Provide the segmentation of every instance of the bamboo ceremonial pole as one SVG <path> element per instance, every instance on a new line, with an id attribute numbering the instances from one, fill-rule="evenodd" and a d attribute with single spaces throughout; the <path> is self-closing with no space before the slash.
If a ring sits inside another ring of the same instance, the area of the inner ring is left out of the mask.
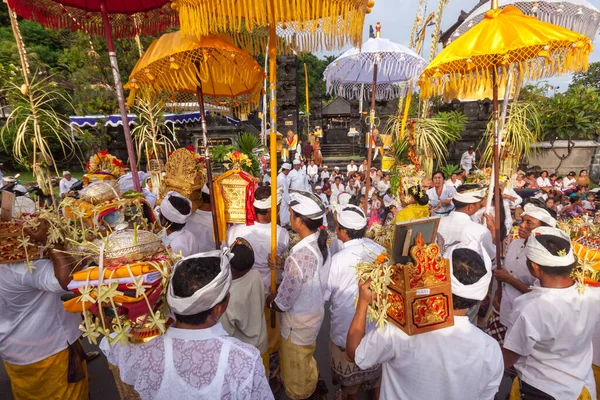
<path id="1" fill-rule="evenodd" d="M 369 130 L 367 134 L 367 142 L 368 146 L 367 153 L 367 160 L 366 183 L 366 190 L 365 194 L 366 198 L 365 205 L 365 214 L 368 214 L 368 201 L 370 192 L 371 182 L 370 176 L 371 172 L 372 154 L 372 141 L 374 129 L 375 117 L 375 103 L 377 83 L 378 63 L 378 56 L 375 57 L 373 72 L 373 79 L 371 95 L 371 106 L 369 118 Z M 380 26 L 378 22 L 377 26 L 376 39 L 380 38 Z"/>
<path id="2" fill-rule="evenodd" d="M 305 64 L 304 62 L 305 83 L 306 108 L 307 122 L 307 141 L 308 139 L 308 135 L 310 131 L 310 111 L 309 90 L 309 85 L 306 62 Z"/>
<path id="3" fill-rule="evenodd" d="M 106 7 L 106 0 L 99 0 L 104 30 L 104 35 L 106 40 L 115 87 L 120 112 L 123 124 L 123 129 L 127 150 L 134 188 L 137 192 L 141 192 L 141 187 L 138 174 L 137 164 L 137 160 L 132 137 L 130 131 L 126 107 L 125 106 L 124 94 L 118 64 L 112 31 Z"/>
<path id="4" fill-rule="evenodd" d="M 275 264 L 277 253 L 277 95 L 276 58 L 277 54 L 276 45 L 276 24 L 274 16 L 274 0 L 270 0 L 271 12 L 272 19 L 269 28 L 268 54 L 269 58 L 269 76 L 270 102 L 269 106 L 271 123 L 270 130 L 270 155 L 271 177 L 271 258 Z M 276 293 L 276 271 L 274 268 L 271 272 L 270 293 Z M 271 309 L 271 316 L 270 320 L 271 328 L 276 328 L 276 311 Z"/>
<path id="5" fill-rule="evenodd" d="M 207 173 L 207 185 L 209 189 L 209 193 L 211 205 L 211 211 L 213 222 L 213 230 L 215 241 L 216 250 L 220 250 L 220 239 L 218 227 L 218 221 L 217 217 L 212 175 L 212 170 L 210 158 L 210 153 L 208 144 L 206 120 L 202 87 L 202 83 L 200 79 L 198 79 L 199 84 L 197 88 L 197 95 L 200 112 L 202 129 L 204 150 L 205 162 Z"/>
<path id="6" fill-rule="evenodd" d="M 494 166 L 493 170 L 494 194 L 495 222 L 496 266 L 497 268 L 501 268 L 502 247 L 501 230 L 501 224 L 504 222 L 500 220 L 502 203 L 499 184 L 500 168 L 499 145 L 499 123 L 498 100 L 498 72 L 495 66 L 492 70 L 493 86 L 493 162 Z M 491 0 L 491 9 L 495 11 L 498 7 L 498 0 Z"/>

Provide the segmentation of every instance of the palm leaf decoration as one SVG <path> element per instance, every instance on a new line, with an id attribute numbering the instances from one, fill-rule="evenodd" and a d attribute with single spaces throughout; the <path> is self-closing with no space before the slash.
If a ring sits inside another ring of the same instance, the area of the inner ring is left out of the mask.
<path id="1" fill-rule="evenodd" d="M 518 169 L 519 164 L 525 157 L 529 157 L 534 151 L 532 144 L 537 142 L 541 135 L 541 123 L 539 110 L 535 103 L 527 101 L 519 101 L 511 104 L 503 129 L 502 140 L 502 147 L 500 153 L 500 158 L 501 162 L 500 173 L 511 177 Z M 493 120 L 488 123 L 486 134 L 482 140 L 482 144 L 486 146 L 482 158 L 483 164 L 491 164 L 493 155 Z"/>
<path id="2" fill-rule="evenodd" d="M 138 155 L 145 154 L 148 162 L 153 158 L 159 161 L 163 155 L 175 150 L 175 144 L 177 141 L 173 131 L 165 124 L 164 113 L 166 99 L 164 95 L 157 94 L 148 90 L 142 90 L 136 97 L 133 109 L 138 115 L 138 125 L 131 131 Z M 138 157 L 138 167 L 139 165 L 142 157 Z"/>
<path id="3" fill-rule="evenodd" d="M 235 150 L 240 152 L 248 156 L 252 163 L 249 173 L 255 176 L 260 176 L 260 162 L 257 155 L 260 151 L 262 147 L 261 141 L 257 135 L 248 132 L 238 135 L 237 143 L 233 146 Z"/>

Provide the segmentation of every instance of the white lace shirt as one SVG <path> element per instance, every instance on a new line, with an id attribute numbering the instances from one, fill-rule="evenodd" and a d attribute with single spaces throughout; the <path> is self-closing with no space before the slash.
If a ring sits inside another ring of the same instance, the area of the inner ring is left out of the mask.
<path id="1" fill-rule="evenodd" d="M 118 367 L 122 381 L 133 386 L 143 400 L 155 400 L 230 399 L 274 399 L 267 381 L 261 357 L 256 348 L 227 335 L 221 324 L 219 323 L 211 328 L 194 330 L 188 329 L 169 328 L 164 336 L 158 337 L 144 344 L 108 345 L 106 339 L 102 340 L 100 347 L 107 357 L 108 361 Z"/>

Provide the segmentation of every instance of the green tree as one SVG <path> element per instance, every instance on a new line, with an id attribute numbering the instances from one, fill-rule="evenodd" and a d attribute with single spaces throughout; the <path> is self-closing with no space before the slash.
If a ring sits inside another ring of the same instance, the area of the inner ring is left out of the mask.
<path id="1" fill-rule="evenodd" d="M 595 88 L 600 90 L 600 62 L 594 62 L 590 63 L 588 71 L 584 72 L 575 73 L 570 87 L 581 85 L 590 88 Z"/>
<path id="2" fill-rule="evenodd" d="M 306 53 L 298 56 L 297 81 L 298 99 L 300 111 L 306 111 L 306 92 L 305 88 L 306 82 L 304 68 L 304 64 L 306 64 L 308 78 L 309 96 L 318 96 L 326 100 L 325 85 L 323 78 L 323 74 L 327 66 L 338 57 L 334 56 L 325 56 L 325 58 L 319 58 L 311 53 Z"/>

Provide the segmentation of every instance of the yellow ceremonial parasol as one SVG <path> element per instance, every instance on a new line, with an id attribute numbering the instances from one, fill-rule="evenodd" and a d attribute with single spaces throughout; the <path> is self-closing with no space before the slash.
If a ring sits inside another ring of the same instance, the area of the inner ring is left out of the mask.
<path id="1" fill-rule="evenodd" d="M 219 105 L 228 105 L 241 113 L 247 113 L 258 106 L 260 100 L 264 71 L 252 56 L 236 47 L 225 38 L 214 36 L 208 36 L 195 39 L 187 37 L 178 32 L 174 32 L 162 36 L 153 42 L 148 49 L 135 65 L 126 88 L 131 89 L 130 100 L 134 98 L 139 89 L 146 88 L 159 92 L 163 91 L 171 93 L 184 92 L 197 93 L 201 119 L 208 183 L 212 184 L 212 175 L 204 105 L 205 97 Z M 211 190 L 211 206 L 213 214 L 213 227 L 217 249 L 220 247 L 213 191 Z"/>
<path id="2" fill-rule="evenodd" d="M 521 79 L 535 79 L 546 78 L 561 74 L 586 70 L 588 65 L 588 56 L 592 49 L 590 39 L 585 36 L 549 23 L 543 22 L 523 14 L 518 8 L 510 5 L 498 11 L 497 0 L 492 0 L 492 9 L 487 12 L 483 20 L 445 48 L 422 73 L 420 78 L 421 98 L 426 99 L 449 91 L 473 93 L 483 88 L 493 88 L 494 151 L 494 177 L 492 185 L 495 195 L 495 209 L 496 221 L 500 221 L 499 164 L 498 91 L 498 85 L 507 85 L 510 76 L 518 74 Z M 501 261 L 502 245 L 500 238 L 500 223 L 496 222 L 496 246 L 497 262 Z"/>
<path id="3" fill-rule="evenodd" d="M 370 12 L 375 3 L 371 0 L 251 0 L 244 1 L 236 0 L 173 0 L 172 7 L 179 12 L 181 29 L 182 33 L 200 37 L 212 33 L 226 33 L 235 36 L 246 32 L 253 33 L 268 26 L 269 34 L 263 41 L 264 47 L 268 47 L 269 69 L 270 113 L 270 141 L 272 218 L 271 241 L 271 252 L 274 262 L 276 253 L 277 189 L 277 162 L 276 141 L 277 125 L 276 78 L 277 37 L 282 38 L 298 51 L 330 50 L 349 44 L 360 47 L 365 14 Z M 271 276 L 271 290 L 275 293 L 275 270 Z M 275 326 L 275 312 L 271 317 L 271 325 Z"/>

